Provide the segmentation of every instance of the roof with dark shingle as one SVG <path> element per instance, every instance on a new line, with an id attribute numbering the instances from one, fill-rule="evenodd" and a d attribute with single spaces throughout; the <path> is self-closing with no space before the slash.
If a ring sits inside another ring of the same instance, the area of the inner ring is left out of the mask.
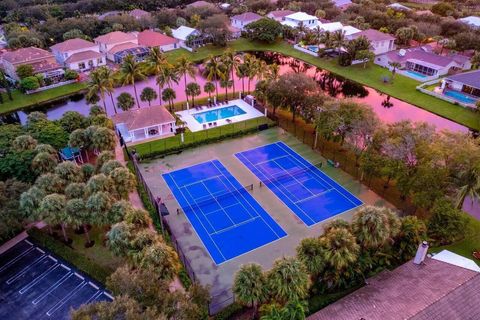
<path id="1" fill-rule="evenodd" d="M 446 78 L 455 81 L 460 82 L 466 85 L 474 87 L 480 89 L 480 70 L 475 70 L 477 71 L 474 71 L 453 75 Z"/>
<path id="2" fill-rule="evenodd" d="M 458 319 L 478 319 L 473 316 L 480 306 L 469 310 L 465 305 L 461 306 L 461 299 L 474 299 L 477 305 L 480 305 L 480 295 L 468 297 L 469 292 L 480 290 L 480 273 L 427 257 L 424 264 L 417 265 L 410 261 L 391 271 L 385 271 L 367 280 L 367 285 L 310 316 L 308 320 L 357 320 L 361 319 L 370 320 L 399 320 L 410 319 L 420 320 L 447 319 L 451 320 Z M 458 309 L 465 309 L 463 318 L 453 317 L 443 317 L 437 318 L 427 316 L 434 314 L 438 308 L 445 308 L 456 300 Z M 451 294 L 447 301 L 441 301 Z M 472 284 L 467 283 L 472 280 Z M 414 317 L 418 315 L 418 319 Z"/>

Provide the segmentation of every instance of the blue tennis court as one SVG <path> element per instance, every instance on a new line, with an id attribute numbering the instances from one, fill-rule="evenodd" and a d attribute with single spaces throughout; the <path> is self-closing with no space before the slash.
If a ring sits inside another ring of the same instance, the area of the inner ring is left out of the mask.
<path id="1" fill-rule="evenodd" d="M 190 222 L 216 264 L 220 264 L 226 261 L 270 243 L 287 235 L 284 231 L 260 205 L 252 196 L 246 188 L 240 184 L 218 160 L 213 160 L 168 173 L 162 175 L 176 198 L 187 218 Z"/>
<path id="2" fill-rule="evenodd" d="M 361 201 L 316 167 L 310 163 L 281 141 L 235 154 L 237 158 L 254 174 L 309 227 L 328 218 L 362 205 Z"/>

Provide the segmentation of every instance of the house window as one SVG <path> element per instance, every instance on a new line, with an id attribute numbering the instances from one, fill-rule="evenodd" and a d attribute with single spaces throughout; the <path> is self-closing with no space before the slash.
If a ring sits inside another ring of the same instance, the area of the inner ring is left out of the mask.
<path id="1" fill-rule="evenodd" d="M 82 62 L 78 63 L 79 70 L 80 69 L 85 69 L 86 67 L 85 68 L 85 63 L 83 62 Z"/>
<path id="2" fill-rule="evenodd" d="M 103 59 L 102 58 L 98 58 L 97 60 L 97 64 L 102 64 L 103 63 Z"/>
<path id="3" fill-rule="evenodd" d="M 94 66 L 93 60 L 90 60 L 89 59 L 88 64 L 90 68 Z"/>

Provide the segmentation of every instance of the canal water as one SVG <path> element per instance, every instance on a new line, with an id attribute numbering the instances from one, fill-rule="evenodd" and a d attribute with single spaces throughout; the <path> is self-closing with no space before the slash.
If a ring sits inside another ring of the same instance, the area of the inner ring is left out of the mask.
<path id="1" fill-rule="evenodd" d="M 389 123 L 405 120 L 416 121 L 423 121 L 436 126 L 438 130 L 447 129 L 452 131 L 469 132 L 468 128 L 407 103 L 372 89 L 295 59 L 275 53 L 269 52 L 265 53 L 255 53 L 256 56 L 269 64 L 276 63 L 280 66 L 280 74 L 291 72 L 303 72 L 315 79 L 325 93 L 333 97 L 349 97 L 366 104 L 370 105 L 382 121 Z M 87 115 L 90 107 L 82 95 L 78 95 L 61 102 L 36 109 L 29 109 L 28 113 L 34 110 L 46 112 L 49 119 L 58 119 L 67 111 L 77 111 L 82 114 Z M 186 101 L 183 77 L 173 88 L 177 96 L 174 102 Z M 152 87 L 157 91 L 158 87 L 153 76 L 136 84 L 138 95 L 146 87 Z M 203 86 L 207 81 L 199 72 L 195 78 L 187 77 L 187 83 L 195 81 L 201 86 L 202 92 L 199 97 L 205 97 L 209 95 L 203 92 Z M 113 94 L 115 102 L 117 96 L 124 92 L 134 95 L 132 85 L 117 88 Z M 107 97 L 106 102 L 108 114 L 112 116 L 115 112 L 111 100 Z M 235 77 L 235 85 L 236 93 L 242 89 L 242 80 Z M 23 124 L 28 116 L 25 112 L 18 112 L 18 117 Z M 251 90 L 255 87 L 256 79 L 252 79 L 250 84 Z M 140 101 L 140 107 L 148 107 L 148 103 Z M 243 85 L 247 91 L 248 79 L 244 79 Z M 160 103 L 159 99 L 152 101 L 152 106 Z M 224 89 L 219 87 L 219 93 L 225 93 Z M 199 66 L 199 70 L 203 69 Z"/>

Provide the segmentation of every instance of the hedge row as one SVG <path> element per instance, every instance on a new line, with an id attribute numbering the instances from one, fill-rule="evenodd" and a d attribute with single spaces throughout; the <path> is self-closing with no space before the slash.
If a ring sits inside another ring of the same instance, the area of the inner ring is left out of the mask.
<path id="1" fill-rule="evenodd" d="M 55 239 L 36 228 L 33 228 L 27 231 L 28 234 L 34 243 L 52 252 L 53 254 L 70 263 L 78 269 L 91 277 L 100 283 L 105 284 L 107 278 L 112 272 L 108 269 L 90 260 L 82 254 L 79 253 L 70 247 Z"/>

